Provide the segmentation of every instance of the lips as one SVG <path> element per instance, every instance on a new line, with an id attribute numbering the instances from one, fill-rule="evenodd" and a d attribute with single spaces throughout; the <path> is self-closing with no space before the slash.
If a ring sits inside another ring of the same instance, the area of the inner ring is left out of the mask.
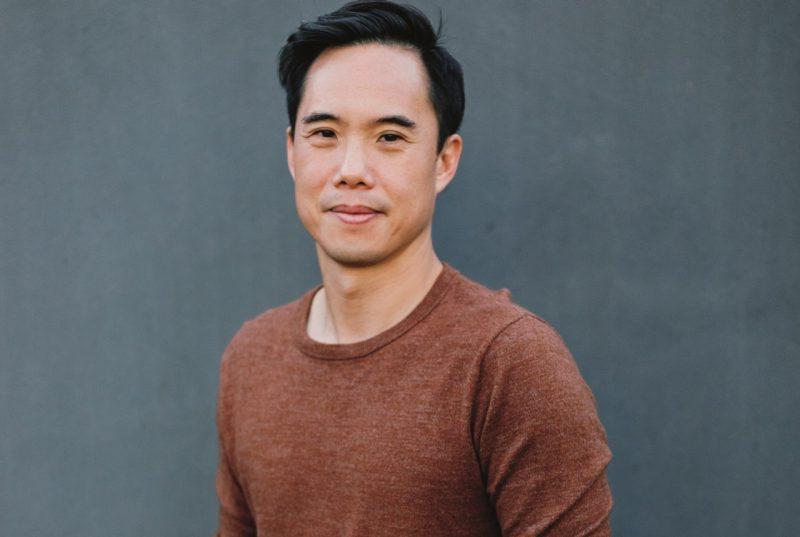
<path id="1" fill-rule="evenodd" d="M 381 212 L 368 207 L 360 205 L 342 205 L 333 206 L 330 210 L 342 223 L 349 224 L 363 224 L 378 216 Z"/>
<path id="2" fill-rule="evenodd" d="M 376 213 L 379 212 L 366 206 L 358 205 L 346 205 L 340 204 L 330 209 L 332 212 L 350 214 L 367 214 Z"/>

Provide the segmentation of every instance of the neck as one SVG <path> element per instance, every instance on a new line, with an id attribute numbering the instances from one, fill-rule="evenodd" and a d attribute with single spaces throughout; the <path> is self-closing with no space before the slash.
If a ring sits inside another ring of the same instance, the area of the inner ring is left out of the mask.
<path id="1" fill-rule="evenodd" d="M 344 266 L 333 261 L 318 250 L 323 283 L 323 287 L 315 296 L 312 302 L 307 328 L 310 338 L 327 343 L 351 343 L 368 339 L 395 325 L 408 315 L 423 300 L 442 270 L 442 264 L 434 252 L 429 237 L 418 246 L 412 245 L 400 255 L 377 264 L 363 267 Z"/>

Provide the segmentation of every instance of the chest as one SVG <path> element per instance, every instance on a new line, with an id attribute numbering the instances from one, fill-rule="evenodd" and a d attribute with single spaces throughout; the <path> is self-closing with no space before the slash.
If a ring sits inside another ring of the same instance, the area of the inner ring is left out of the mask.
<path id="1" fill-rule="evenodd" d="M 247 385 L 237 403 L 236 453 L 243 487 L 257 510 L 264 510 L 263 516 L 282 517 L 291 511 L 297 516 L 356 516 L 369 512 L 372 521 L 382 516 L 396 524 L 407 516 L 406 524 L 431 524 L 423 518 L 477 512 L 486 507 L 482 480 L 471 437 L 471 372 L 465 364 L 418 360 L 374 365 L 366 362 L 337 363 L 295 362 L 252 377 L 255 382 Z"/>

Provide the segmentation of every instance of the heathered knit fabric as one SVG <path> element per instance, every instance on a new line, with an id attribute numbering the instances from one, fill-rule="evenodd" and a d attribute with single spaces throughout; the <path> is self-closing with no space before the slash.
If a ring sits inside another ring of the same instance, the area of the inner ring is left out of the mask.
<path id="1" fill-rule="evenodd" d="M 220 505 L 219 536 L 226 536 L 515 536 L 610 536 L 609 514 L 613 504 L 605 470 L 612 457 L 592 394 L 561 337 L 547 322 L 514 303 L 506 290 L 493 291 L 465 277 L 447 263 L 423 301 L 401 322 L 368 340 L 347 344 L 327 344 L 310 339 L 305 328 L 315 287 L 294 302 L 267 311 L 243 324 L 223 353 L 217 413 L 220 453 L 216 484 Z"/>

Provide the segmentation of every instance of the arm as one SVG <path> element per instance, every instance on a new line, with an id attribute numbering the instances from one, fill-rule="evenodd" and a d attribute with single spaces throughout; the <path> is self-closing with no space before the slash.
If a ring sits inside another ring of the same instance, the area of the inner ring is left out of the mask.
<path id="1" fill-rule="evenodd" d="M 494 508 L 504 536 L 601 537 L 610 535 L 609 516 L 613 502 L 605 471 L 612 457 L 604 429 L 597 415 L 595 398 L 583 379 L 572 356 L 559 335 L 550 325 L 532 315 L 525 315 L 505 328 L 489 346 L 485 355 L 477 395 L 474 434 L 489 499 Z"/>
<path id="2" fill-rule="evenodd" d="M 238 480 L 235 468 L 231 456 L 232 451 L 233 431 L 229 409 L 232 401 L 232 391 L 230 387 L 229 371 L 232 353 L 232 345 L 229 345 L 223 356 L 220 371 L 220 382 L 217 405 L 216 417 L 219 445 L 219 462 L 216 474 L 216 490 L 219 500 L 219 528 L 213 537 L 237 537 L 256 536 L 255 524 L 251 514 L 245 494 Z"/>

